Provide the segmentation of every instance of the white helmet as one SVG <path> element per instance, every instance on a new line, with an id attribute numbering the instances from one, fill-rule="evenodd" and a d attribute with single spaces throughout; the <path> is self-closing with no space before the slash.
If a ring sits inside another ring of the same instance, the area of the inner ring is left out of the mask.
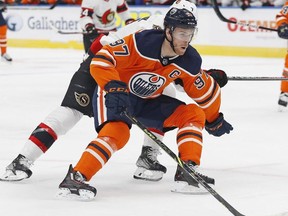
<path id="1" fill-rule="evenodd" d="M 195 4 L 187 0 L 175 0 L 175 1 L 169 8 L 169 10 L 173 8 L 181 9 L 185 9 L 192 13 L 194 16 L 197 22 L 198 18 L 198 15 L 197 8 Z"/>

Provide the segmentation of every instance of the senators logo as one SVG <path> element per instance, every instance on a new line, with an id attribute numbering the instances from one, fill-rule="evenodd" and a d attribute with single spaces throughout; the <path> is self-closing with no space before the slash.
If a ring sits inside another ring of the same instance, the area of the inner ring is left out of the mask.
<path id="1" fill-rule="evenodd" d="M 108 24 L 114 20 L 115 16 L 115 12 L 113 10 L 112 12 L 110 8 L 109 10 L 108 10 L 104 13 L 100 19 L 100 22 L 106 25 L 107 24 Z"/>
<path id="2" fill-rule="evenodd" d="M 80 106 L 85 107 L 90 103 L 90 98 L 87 94 L 83 93 L 80 93 L 74 92 L 75 98 L 77 102 Z"/>

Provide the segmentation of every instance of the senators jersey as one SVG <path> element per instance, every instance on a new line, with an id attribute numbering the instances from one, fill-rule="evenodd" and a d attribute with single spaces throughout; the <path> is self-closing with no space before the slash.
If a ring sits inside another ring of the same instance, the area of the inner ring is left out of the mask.
<path id="1" fill-rule="evenodd" d="M 276 24 L 278 28 L 281 24 L 285 23 L 288 24 L 288 1 L 286 1 L 281 10 L 276 16 Z"/>
<path id="2" fill-rule="evenodd" d="M 81 13 L 80 20 L 79 22 L 82 29 L 85 30 L 85 26 L 89 23 L 95 24 L 94 25 L 96 29 L 105 30 L 109 31 L 110 30 L 114 30 L 116 27 L 115 23 L 116 21 L 116 16 L 115 18 L 116 13 L 118 13 L 122 20 L 126 21 L 130 19 L 131 19 L 131 17 L 128 10 L 128 6 L 125 0 L 83 0 L 81 6 Z"/>
<path id="3" fill-rule="evenodd" d="M 171 58 L 161 58 L 161 49 L 164 38 L 163 30 L 146 30 L 128 36 L 103 47 L 95 56 L 92 60 L 90 68 L 91 74 L 101 88 L 104 89 L 104 87 L 110 80 L 120 80 L 127 83 L 130 93 L 142 98 L 155 98 L 162 94 L 165 87 L 176 80 L 182 84 L 186 93 L 206 112 L 206 119 L 210 122 L 214 121 L 218 116 L 220 105 L 220 88 L 214 79 L 201 70 L 202 60 L 198 52 L 191 46 L 188 47 L 184 55 Z"/>
<path id="4" fill-rule="evenodd" d="M 108 35 L 104 35 L 100 40 L 100 43 L 103 45 L 114 42 L 115 41 L 123 38 L 128 35 L 145 30 L 152 29 L 164 29 L 164 24 L 163 26 L 164 20 L 164 15 L 159 14 L 155 14 L 141 19 L 139 19 L 134 22 L 130 23 L 130 24 L 120 28 L 116 31 L 111 31 Z"/>

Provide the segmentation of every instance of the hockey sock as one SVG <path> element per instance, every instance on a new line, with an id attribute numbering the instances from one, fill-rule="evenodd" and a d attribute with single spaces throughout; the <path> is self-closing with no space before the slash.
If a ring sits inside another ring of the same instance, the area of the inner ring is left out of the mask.
<path id="1" fill-rule="evenodd" d="M 40 123 L 37 127 L 31 134 L 20 153 L 28 159 L 33 162 L 35 161 L 51 147 L 53 143 L 57 140 L 57 136 L 53 129 L 52 129 L 44 123 Z"/>
<path id="2" fill-rule="evenodd" d="M 7 27 L 5 24 L 4 26 L 0 26 L 0 43 L 1 53 L 2 55 L 6 53 L 7 47 L 7 36 L 6 38 L 7 31 Z"/>
<path id="3" fill-rule="evenodd" d="M 121 122 L 109 122 L 101 129 L 99 133 L 97 138 L 90 143 L 85 150 L 76 166 L 74 168 L 75 171 L 78 171 L 85 176 L 88 181 L 105 165 L 112 155 L 115 152 L 123 147 L 128 142 L 130 134 L 129 128 L 125 123 Z"/>
<path id="4" fill-rule="evenodd" d="M 199 128 L 191 124 L 179 129 L 177 133 L 177 143 L 179 151 L 180 157 L 183 161 L 186 161 L 191 160 L 197 164 L 199 165 L 202 152 L 202 130 Z"/>
<path id="5" fill-rule="evenodd" d="M 281 92 L 288 92 L 288 81 L 281 81 Z M 288 62 L 286 67 L 286 61 L 285 63 L 285 67 L 283 71 L 283 77 L 288 77 Z"/>
<path id="6" fill-rule="evenodd" d="M 37 127 L 32 133 L 29 138 L 29 140 L 30 140 L 38 146 L 43 152 L 44 153 L 47 151 L 56 140 L 57 139 L 57 135 L 52 128 L 51 128 L 47 125 L 43 123 L 40 123 Z"/>

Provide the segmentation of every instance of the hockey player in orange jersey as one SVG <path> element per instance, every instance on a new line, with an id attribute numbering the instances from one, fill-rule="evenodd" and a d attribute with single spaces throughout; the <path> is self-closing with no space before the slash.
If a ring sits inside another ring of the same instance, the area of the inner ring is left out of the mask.
<path id="1" fill-rule="evenodd" d="M 32 173 L 32 167 L 41 155 L 46 154 L 51 147 L 55 144 L 57 140 L 71 129 L 84 115 L 93 117 L 92 103 L 93 93 L 96 85 L 95 81 L 90 74 L 90 63 L 94 55 L 105 45 L 120 39 L 132 33 L 155 28 L 160 29 L 164 29 L 163 22 L 165 16 L 156 14 L 144 19 L 138 20 L 120 29 L 116 32 L 110 32 L 108 36 L 103 35 L 94 41 L 85 59 L 81 64 L 78 70 L 74 73 L 64 98 L 60 106 L 47 115 L 35 128 L 29 136 L 20 152 L 6 168 L 5 173 L 0 178 L 3 181 L 20 181 L 31 177 Z M 161 164 L 156 158 L 160 152 L 159 146 L 152 141 L 149 137 L 144 136 L 144 140 L 141 153 L 136 162 L 137 168 L 133 176 L 134 178 L 139 179 L 153 181 L 160 181 L 166 171 L 166 167 Z M 227 77 L 224 71 L 215 69 L 211 69 L 206 72 L 213 77 L 218 84 L 222 87 L 227 83 Z M 184 0 L 179 0 L 170 7 L 184 8 L 188 9 L 196 15 L 197 11 L 196 5 Z M 172 85 L 164 89 L 163 94 L 174 97 L 176 93 Z M 162 140 L 164 133 L 158 134 L 153 130 L 158 139 Z M 179 85 L 175 84 L 176 88 L 182 90 Z M 97 113 L 97 108 L 94 112 Z"/>
<path id="2" fill-rule="evenodd" d="M 278 36 L 283 39 L 288 39 L 288 3 L 286 0 L 286 2 L 279 13 L 276 16 L 276 24 L 278 28 Z M 283 81 L 285 80 L 281 81 L 281 85 L 280 89 L 281 91 L 280 96 L 278 101 L 279 107 L 279 111 L 283 111 L 287 106 L 288 102 L 288 81 Z M 284 66 L 282 76 L 288 78 L 288 51 L 286 54 Z"/>
<path id="3" fill-rule="evenodd" d="M 1 59 L 4 61 L 10 62 L 13 60 L 7 52 L 7 24 L 5 19 L 4 18 L 2 13 L 7 9 L 6 5 L 4 1 L 0 0 L 0 47 Z"/>
<path id="4" fill-rule="evenodd" d="M 123 110 L 127 110 L 147 127 L 152 127 L 164 132 L 178 127 L 176 139 L 180 158 L 193 167 L 200 164 L 202 149 L 202 130 L 204 126 L 210 135 L 220 136 L 233 130 L 232 126 L 224 120 L 224 115 L 220 112 L 221 94 L 220 88 L 216 81 L 201 69 L 202 59 L 196 50 L 189 45 L 197 28 L 197 23 L 194 15 L 186 9 L 171 8 L 164 18 L 164 30 L 148 30 L 133 34 L 103 47 L 92 60 L 90 70 L 99 87 L 97 103 L 93 104 L 98 110 L 98 115 L 94 115 L 99 124 L 97 128 L 98 137 L 89 144 L 74 168 L 70 165 L 67 175 L 59 186 L 58 196 L 68 198 L 75 197 L 88 200 L 95 197 L 97 190 L 85 182 L 90 180 L 107 162 L 113 153 L 123 148 L 129 139 L 131 123 L 123 114 Z M 204 191 L 195 180 L 187 179 L 182 170 L 177 168 L 175 176 L 175 184 L 172 191 L 187 193 L 200 193 Z M 176 80 L 182 84 L 185 91 L 197 104 L 186 104 L 178 99 L 163 95 L 163 89 Z M 208 184 L 214 184 L 214 179 L 199 173 Z"/>

